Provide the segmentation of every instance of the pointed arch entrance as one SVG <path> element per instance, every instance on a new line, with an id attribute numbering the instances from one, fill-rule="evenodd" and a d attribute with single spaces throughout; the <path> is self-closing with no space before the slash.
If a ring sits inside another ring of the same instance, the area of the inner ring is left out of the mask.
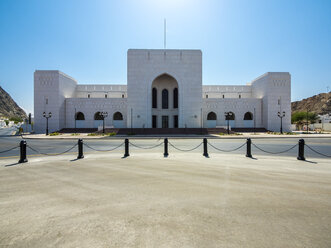
<path id="1" fill-rule="evenodd" d="M 151 105 L 152 109 L 152 128 L 178 128 L 178 113 L 179 103 L 178 99 L 179 95 L 178 83 L 175 78 L 168 74 L 164 73 L 153 80 L 152 87 L 152 98 L 151 96 L 152 101 Z"/>

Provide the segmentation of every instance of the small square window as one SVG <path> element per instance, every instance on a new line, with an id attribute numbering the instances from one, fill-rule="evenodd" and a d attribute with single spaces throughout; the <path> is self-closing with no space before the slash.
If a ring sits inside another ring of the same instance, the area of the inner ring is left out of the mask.
<path id="1" fill-rule="evenodd" d="M 208 95 L 206 95 L 206 98 L 208 98 Z"/>
<path id="2" fill-rule="evenodd" d="M 90 94 L 88 94 L 87 97 L 90 98 Z"/>
<path id="3" fill-rule="evenodd" d="M 48 105 L 48 98 L 45 98 L 45 104 Z"/>
<path id="4" fill-rule="evenodd" d="M 122 98 L 124 98 L 124 94 L 122 94 Z"/>
<path id="5" fill-rule="evenodd" d="M 278 105 L 282 104 L 281 103 L 280 99 L 278 99 Z"/>
<path id="6" fill-rule="evenodd" d="M 106 93 L 105 96 L 106 99 L 108 97 Z"/>
<path id="7" fill-rule="evenodd" d="M 225 98 L 225 95 L 223 93 L 222 98 Z"/>
<path id="8" fill-rule="evenodd" d="M 241 97 L 241 95 L 239 95 L 239 100 Z"/>

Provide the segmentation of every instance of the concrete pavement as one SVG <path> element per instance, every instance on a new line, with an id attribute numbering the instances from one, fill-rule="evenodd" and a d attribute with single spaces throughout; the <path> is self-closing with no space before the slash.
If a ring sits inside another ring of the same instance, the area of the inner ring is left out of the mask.
<path id="1" fill-rule="evenodd" d="M 331 239 L 331 165 L 328 159 L 315 159 L 313 163 L 303 162 L 287 157 L 260 156 L 254 160 L 239 156 L 216 154 L 210 158 L 206 158 L 197 153 L 175 153 L 165 159 L 157 153 L 148 151 L 134 154 L 124 159 L 117 153 L 108 153 L 86 154 L 84 160 L 72 160 L 71 155 L 55 157 L 31 157 L 28 164 L 16 165 L 16 159 L 0 159 L 0 247 L 293 247 L 330 247 Z"/>

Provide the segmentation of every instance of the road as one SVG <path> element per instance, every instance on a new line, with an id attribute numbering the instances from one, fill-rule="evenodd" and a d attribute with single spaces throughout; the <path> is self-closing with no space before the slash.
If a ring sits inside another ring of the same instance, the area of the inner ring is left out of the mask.
<path id="1" fill-rule="evenodd" d="M 15 130 L 16 132 L 17 128 L 15 127 L 12 127 L 8 128 L 0 128 L 0 138 L 3 136 L 8 136 L 12 135 Z"/>
<path id="2" fill-rule="evenodd" d="M 252 154 L 256 157 L 270 154 L 257 149 L 259 148 L 269 152 L 280 152 L 289 149 L 298 143 L 299 137 L 284 138 L 252 139 Z M 28 156 L 34 154 L 47 153 L 56 154 L 67 150 L 77 144 L 77 140 L 58 139 L 54 140 L 31 139 L 27 139 L 27 144 L 37 152 L 29 148 L 27 150 Z M 136 145 L 145 148 L 152 147 L 163 142 L 163 139 L 138 139 L 130 136 L 130 154 L 152 152 L 163 154 L 163 144 L 153 149 L 144 149 L 133 146 Z M 244 144 L 247 139 L 208 139 L 209 144 L 208 147 L 209 156 L 211 157 L 216 153 L 230 153 L 219 151 L 211 146 L 224 150 L 233 150 Z M 0 139 L 0 158 L 15 156 L 19 156 L 19 150 L 18 145 L 21 140 L 21 136 L 1 136 Z M 181 150 L 189 150 L 201 144 L 203 138 L 181 139 L 173 139 L 169 138 L 169 156 L 172 153 L 179 153 L 186 152 Z M 123 143 L 124 138 L 108 138 L 104 139 L 86 139 L 84 143 L 97 150 L 106 150 L 114 148 Z M 317 151 L 324 154 L 331 155 L 331 138 L 306 138 L 304 142 Z M 292 149 L 286 152 L 279 154 L 279 156 L 290 156 L 296 158 L 298 153 L 298 145 Z M 305 150 L 305 155 L 307 159 L 312 158 L 322 158 L 324 157 L 313 152 L 306 147 Z M 231 152 L 233 154 L 246 155 L 246 144 L 239 149 Z M 203 145 L 190 152 L 193 153 L 202 153 Z M 114 152 L 120 154 L 124 153 L 124 146 L 117 148 Z M 84 145 L 84 153 L 91 152 L 96 152 Z M 77 147 L 74 147 L 70 152 L 77 153 Z M 2 153 L 1 152 L 16 147 L 16 149 Z M 4 133 L 8 133 L 10 130 L 2 131 Z"/>

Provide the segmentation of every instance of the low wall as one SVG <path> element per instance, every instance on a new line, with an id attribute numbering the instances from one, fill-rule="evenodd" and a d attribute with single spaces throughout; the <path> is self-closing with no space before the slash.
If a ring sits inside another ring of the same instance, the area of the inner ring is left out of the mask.
<path id="1" fill-rule="evenodd" d="M 326 131 L 331 131 L 331 123 L 318 123 L 310 125 L 310 127 L 312 130 L 319 129 Z"/>

